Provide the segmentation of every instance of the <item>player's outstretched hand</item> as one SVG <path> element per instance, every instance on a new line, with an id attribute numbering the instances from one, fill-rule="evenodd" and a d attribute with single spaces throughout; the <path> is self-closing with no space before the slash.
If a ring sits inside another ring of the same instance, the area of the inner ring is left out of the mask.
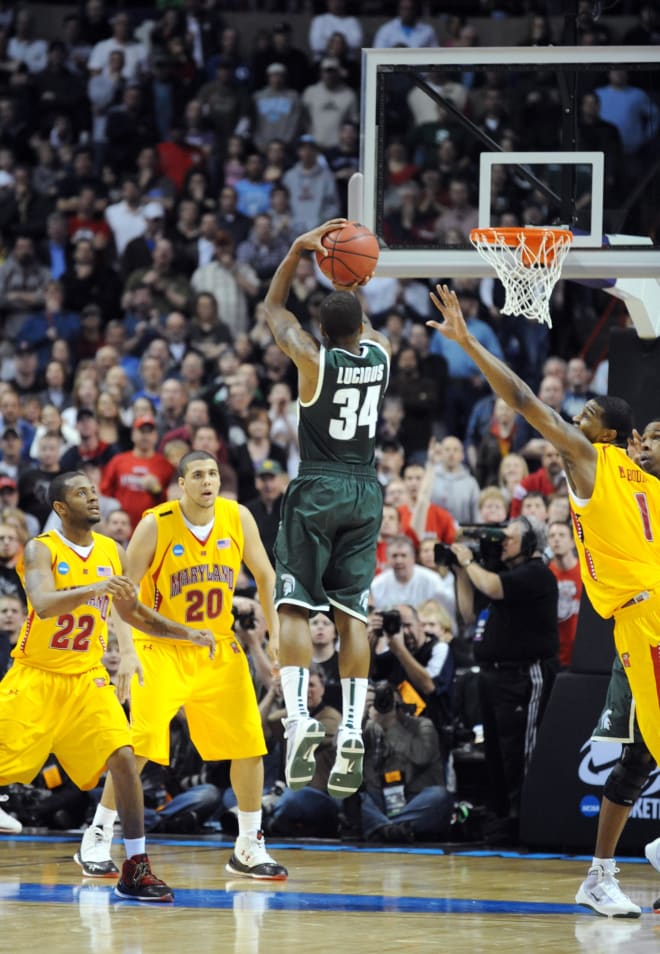
<path id="1" fill-rule="evenodd" d="M 316 251 L 325 257 L 329 252 L 322 243 L 323 236 L 334 230 L 340 229 L 347 224 L 348 220 L 344 218 L 336 218 L 327 221 L 313 230 L 302 234 L 295 240 L 294 245 L 310 251 Z"/>
<path id="2" fill-rule="evenodd" d="M 216 643 L 214 634 L 210 631 L 205 629 L 199 630 L 195 630 L 189 629 L 187 637 L 189 640 L 197 645 L 208 648 L 209 652 L 209 658 L 213 660 L 216 650 Z"/>
<path id="3" fill-rule="evenodd" d="M 130 687 L 133 676 L 137 675 L 139 684 L 144 685 L 143 669 L 136 652 L 133 651 L 129 653 L 122 653 L 116 679 L 116 688 L 119 701 L 122 703 L 129 701 L 130 697 Z"/>
<path id="4" fill-rule="evenodd" d="M 446 285 L 437 284 L 435 292 L 430 292 L 430 298 L 436 309 L 440 312 L 444 319 L 443 323 L 433 320 L 426 321 L 426 325 L 437 330 L 447 338 L 458 341 L 465 338 L 468 333 L 467 326 L 455 292 Z"/>

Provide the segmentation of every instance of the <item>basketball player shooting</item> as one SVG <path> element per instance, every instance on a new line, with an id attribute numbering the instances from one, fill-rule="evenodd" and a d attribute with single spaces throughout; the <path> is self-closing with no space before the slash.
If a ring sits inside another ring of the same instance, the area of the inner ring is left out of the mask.
<path id="1" fill-rule="evenodd" d="M 307 696 L 312 649 L 309 613 L 332 609 L 340 636 L 339 665 L 342 689 L 343 715 L 337 735 L 336 759 L 329 777 L 328 793 L 341 799 L 355 792 L 361 783 L 364 746 L 361 734 L 370 657 L 366 628 L 368 594 L 376 567 L 376 543 L 382 518 L 382 493 L 374 470 L 377 419 L 389 378 L 390 346 L 386 338 L 372 329 L 355 295 L 345 289 L 328 294 L 320 308 L 322 344 L 305 331 L 285 305 L 298 262 L 306 251 L 330 255 L 323 240 L 328 234 L 346 226 L 346 220 L 336 218 L 297 238 L 275 273 L 265 300 L 267 321 L 276 342 L 298 369 L 300 470 L 286 492 L 275 548 L 276 566 L 275 603 L 280 621 L 281 682 L 286 706 L 286 782 L 294 791 L 310 783 L 315 769 L 314 751 L 326 733 L 322 724 L 308 715 Z M 372 263 L 355 285 L 366 282 L 374 268 Z"/>

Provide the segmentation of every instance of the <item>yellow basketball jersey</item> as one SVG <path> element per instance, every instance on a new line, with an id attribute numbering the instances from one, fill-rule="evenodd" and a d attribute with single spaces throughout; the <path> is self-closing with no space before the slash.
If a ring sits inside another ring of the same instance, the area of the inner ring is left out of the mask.
<path id="1" fill-rule="evenodd" d="M 573 527 L 583 581 L 594 609 L 604 618 L 609 618 L 615 610 L 639 593 L 660 586 L 660 481 L 637 466 L 622 449 L 610 444 L 594 444 L 597 454 L 596 475 L 593 496 L 583 506 L 571 495 L 570 500 Z"/>
<path id="2" fill-rule="evenodd" d="M 228 636 L 232 630 L 232 598 L 242 561 L 244 541 L 238 505 L 235 501 L 218 497 L 215 502 L 215 518 L 213 527 L 205 540 L 199 539 L 185 523 L 179 501 L 172 501 L 157 506 L 144 513 L 154 515 L 157 528 L 156 550 L 151 565 L 140 586 L 140 599 L 166 617 L 194 628 L 208 628 L 218 636 Z M 140 639 L 142 634 L 134 630 L 135 639 Z"/>
<path id="3" fill-rule="evenodd" d="M 28 599 L 28 613 L 15 648 L 11 654 L 16 660 L 36 668 L 74 674 L 88 671 L 99 664 L 107 645 L 107 621 L 112 601 L 110 594 L 86 601 L 73 612 L 50 618 L 39 619 Z M 57 591 L 90 585 L 114 575 L 121 575 L 121 562 L 116 542 L 103 535 L 92 532 L 93 545 L 89 555 L 83 558 L 55 531 L 48 531 L 35 538 L 51 552 L 51 565 Z M 17 567 L 20 577 L 25 577 L 22 562 Z"/>

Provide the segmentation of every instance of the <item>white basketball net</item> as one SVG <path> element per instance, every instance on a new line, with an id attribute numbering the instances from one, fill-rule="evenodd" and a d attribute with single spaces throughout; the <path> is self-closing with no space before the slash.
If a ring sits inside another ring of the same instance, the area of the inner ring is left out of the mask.
<path id="1" fill-rule="evenodd" d="M 483 258 L 492 266 L 505 289 L 505 301 L 501 311 L 505 315 L 523 316 L 552 326 L 549 305 L 550 296 L 560 276 L 563 263 L 572 243 L 572 233 L 568 231 L 538 229 L 544 234 L 538 239 L 535 235 L 533 245 L 529 244 L 524 231 L 519 232 L 516 245 L 508 245 L 501 233 L 498 238 L 498 230 L 493 228 L 481 231 L 475 229 L 471 235 L 471 242 Z"/>

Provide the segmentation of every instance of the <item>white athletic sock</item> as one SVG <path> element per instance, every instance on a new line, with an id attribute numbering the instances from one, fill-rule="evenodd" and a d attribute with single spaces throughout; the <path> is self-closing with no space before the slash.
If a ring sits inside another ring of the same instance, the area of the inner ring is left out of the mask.
<path id="1" fill-rule="evenodd" d="M 592 867 L 601 866 L 607 873 L 613 873 L 614 869 L 616 866 L 616 862 L 614 858 L 605 858 L 605 859 L 594 856 L 592 860 Z"/>
<path id="2" fill-rule="evenodd" d="M 131 858 L 137 855 L 142 855 L 146 853 L 146 837 L 131 839 L 124 839 L 124 844 L 127 858 Z"/>
<path id="3" fill-rule="evenodd" d="M 111 828 L 113 827 L 118 814 L 116 810 L 109 809 L 98 803 L 92 824 L 95 826 L 101 826 L 105 828 Z"/>
<path id="4" fill-rule="evenodd" d="M 360 731 L 365 708 L 368 683 L 368 679 L 360 677 L 346 677 L 341 679 L 343 710 L 343 715 L 340 727 Z"/>
<path id="5" fill-rule="evenodd" d="M 294 718 L 309 717 L 307 698 L 309 679 L 309 669 L 295 666 L 283 666 L 280 671 L 281 683 L 288 719 Z"/>
<path id="6" fill-rule="evenodd" d="M 239 809 L 238 812 L 239 837 L 245 836 L 251 839 L 256 839 L 258 833 L 261 828 L 262 814 L 261 810 L 250 812 L 246 812 Z"/>

